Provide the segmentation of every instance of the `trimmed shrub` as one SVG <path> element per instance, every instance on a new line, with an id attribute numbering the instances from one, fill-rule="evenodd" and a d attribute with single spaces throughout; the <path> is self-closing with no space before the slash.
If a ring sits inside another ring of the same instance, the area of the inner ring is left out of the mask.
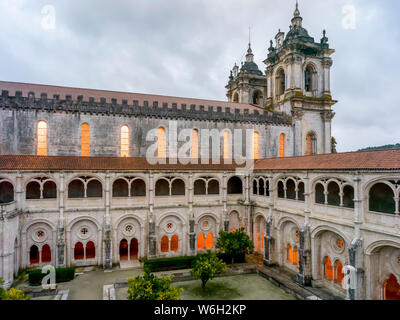
<path id="1" fill-rule="evenodd" d="M 187 257 L 181 257 L 163 258 L 147 260 L 144 263 L 144 269 L 149 268 L 150 272 L 159 271 L 175 270 L 184 269 L 189 269 L 193 267 L 193 263 L 196 258 L 196 256 L 191 256 Z"/>
<path id="2" fill-rule="evenodd" d="M 232 263 L 232 259 L 231 255 L 222 252 L 218 252 L 220 253 L 217 253 L 218 258 L 219 258 L 225 262 L 226 264 L 230 264 Z M 245 261 L 245 254 L 243 253 L 241 254 L 236 254 L 234 255 L 234 259 L 235 263 L 244 263 Z"/>
<path id="3" fill-rule="evenodd" d="M 67 282 L 73 280 L 75 276 L 75 269 L 73 268 L 56 268 L 56 283 Z M 39 270 L 34 270 L 29 272 L 28 274 L 29 280 L 29 284 L 35 286 L 41 285 L 42 281 L 42 280 L 47 274 L 40 272 L 43 270 L 37 269 Z"/>

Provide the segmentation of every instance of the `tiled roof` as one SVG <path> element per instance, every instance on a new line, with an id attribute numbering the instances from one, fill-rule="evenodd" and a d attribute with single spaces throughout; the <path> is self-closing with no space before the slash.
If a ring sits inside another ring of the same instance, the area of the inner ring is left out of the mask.
<path id="1" fill-rule="evenodd" d="M 67 95 L 70 95 L 73 101 L 78 101 L 78 96 L 82 96 L 84 101 L 89 101 L 90 96 L 94 98 L 96 102 L 100 102 L 100 98 L 105 98 L 107 103 L 112 103 L 111 99 L 117 99 L 117 104 L 122 104 L 122 100 L 127 100 L 128 104 L 132 105 L 134 100 L 137 100 L 140 106 L 144 106 L 144 101 L 148 101 L 149 105 L 152 105 L 156 100 L 161 105 L 166 102 L 170 106 L 174 103 L 176 103 L 179 110 L 182 104 L 184 104 L 188 106 L 195 105 L 197 110 L 200 109 L 200 105 L 202 105 L 207 109 L 208 106 L 212 106 L 215 108 L 219 106 L 223 108 L 230 107 L 232 111 L 237 108 L 242 112 L 248 108 L 250 112 L 253 110 L 263 110 L 263 108 L 255 105 L 222 101 L 208 100 L 189 98 L 166 96 L 150 94 L 133 93 L 112 91 L 92 89 L 78 88 L 47 85 L 12 82 L 0 81 L 0 92 L 3 90 L 7 90 L 10 96 L 15 96 L 15 91 L 21 91 L 23 97 L 27 97 L 29 92 L 33 92 L 36 98 L 40 98 L 42 93 L 46 93 L 49 99 L 52 99 L 54 95 L 59 95 L 61 100 L 65 100 Z"/>
<path id="2" fill-rule="evenodd" d="M 97 170 L 126 171 L 135 170 L 139 171 L 156 170 L 170 171 L 179 170 L 194 170 L 203 171 L 207 170 L 224 171 L 231 171 L 241 167 L 234 164 L 190 164 L 186 165 L 180 164 L 159 164 L 153 165 L 147 162 L 146 158 L 97 157 L 48 156 L 0 155 L 0 170 L 32 170 L 45 171 L 70 170 L 74 171 L 79 170 Z M 254 170 L 258 171 L 265 170 L 366 170 L 400 170 L 400 149 L 391 149 L 393 150 L 354 152 L 310 156 L 267 159 L 260 159 L 255 162 Z"/>

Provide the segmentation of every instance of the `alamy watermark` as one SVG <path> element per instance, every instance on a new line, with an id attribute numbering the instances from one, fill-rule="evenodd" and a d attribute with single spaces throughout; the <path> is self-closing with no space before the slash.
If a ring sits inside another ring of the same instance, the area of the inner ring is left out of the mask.
<path id="1" fill-rule="evenodd" d="M 41 14 L 42 14 L 41 25 L 44 30 L 55 30 L 56 28 L 56 10 L 54 6 L 52 5 L 46 5 L 42 7 Z"/>
<path id="2" fill-rule="evenodd" d="M 347 30 L 351 29 L 352 30 L 356 29 L 356 9 L 354 5 L 344 5 L 342 9 L 343 18 L 342 19 L 342 28 Z"/>

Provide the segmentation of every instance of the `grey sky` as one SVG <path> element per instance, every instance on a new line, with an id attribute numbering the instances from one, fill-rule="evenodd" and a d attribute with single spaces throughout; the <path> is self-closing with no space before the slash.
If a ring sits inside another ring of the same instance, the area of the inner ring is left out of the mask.
<path id="1" fill-rule="evenodd" d="M 225 100 L 225 88 L 230 70 L 235 62 L 239 63 L 247 48 L 249 25 L 251 29 L 252 45 L 256 61 L 262 71 L 269 44 L 279 29 L 287 33 L 296 0 L 114 0 L 110 1 L 88 0 L 0 0 L 0 60 L 0 80 L 38 83 L 199 98 Z M 339 151 L 351 151 L 362 147 L 400 142 L 400 96 L 398 92 L 398 55 L 400 43 L 400 22 L 398 18 L 400 4 L 399 0 L 299 0 L 304 26 L 317 42 L 322 36 L 322 30 L 326 28 L 330 46 L 337 50 L 333 56 L 334 64 L 332 68 L 332 96 L 340 102 L 334 107 L 336 114 L 333 123 L 333 135 L 337 138 Z M 56 9 L 56 27 L 53 31 L 42 28 L 42 7 L 51 4 Z M 347 4 L 356 8 L 356 29 L 343 29 L 343 8 Z"/>

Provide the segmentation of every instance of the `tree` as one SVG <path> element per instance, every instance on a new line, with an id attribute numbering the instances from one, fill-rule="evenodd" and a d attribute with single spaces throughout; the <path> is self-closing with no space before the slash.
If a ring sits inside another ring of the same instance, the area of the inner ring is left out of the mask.
<path id="1" fill-rule="evenodd" d="M 226 264 L 220 259 L 219 259 L 215 253 L 211 253 L 209 250 L 208 253 L 204 255 L 200 255 L 195 261 L 192 271 L 191 270 L 192 275 L 196 277 L 196 279 L 200 279 L 202 283 L 202 290 L 204 291 L 207 282 L 213 279 L 216 275 L 220 273 L 226 268 Z"/>
<path id="2" fill-rule="evenodd" d="M 247 234 L 245 233 L 244 228 L 242 228 L 234 232 L 230 232 L 220 231 L 219 236 L 216 247 L 221 250 L 226 254 L 230 256 L 233 264 L 235 261 L 235 256 L 239 255 L 243 255 L 247 253 L 254 248 L 254 245 Z"/>
<path id="3" fill-rule="evenodd" d="M 129 294 L 128 299 L 131 300 L 180 300 L 180 298 L 183 288 L 179 288 L 171 286 L 172 277 L 158 277 L 153 274 L 146 268 L 143 276 L 139 276 L 132 278 L 126 279 L 129 285 L 128 292 Z"/>
<path id="4" fill-rule="evenodd" d="M 29 300 L 30 298 L 25 296 L 25 295 L 24 291 L 15 289 L 16 288 L 12 288 L 9 290 L 0 288 L 0 300 Z M 3 279 L 0 278 L 0 285 L 4 283 Z"/>

